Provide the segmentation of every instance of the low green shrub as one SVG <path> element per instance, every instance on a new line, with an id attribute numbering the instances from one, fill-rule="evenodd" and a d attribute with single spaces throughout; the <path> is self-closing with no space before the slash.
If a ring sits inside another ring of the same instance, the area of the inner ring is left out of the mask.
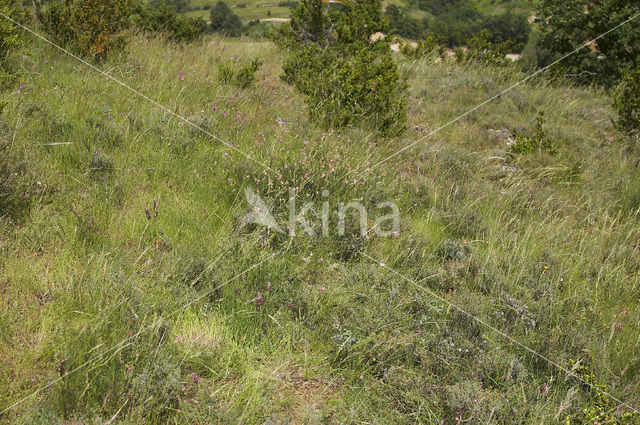
<path id="1" fill-rule="evenodd" d="M 254 82 L 256 77 L 255 75 L 262 63 L 262 61 L 254 58 L 248 65 L 237 68 L 232 64 L 220 64 L 218 68 L 218 80 L 226 84 L 232 84 L 241 88 L 247 88 Z"/>
<path id="2" fill-rule="evenodd" d="M 237 72 L 235 77 L 235 81 L 236 85 L 242 88 L 248 87 L 252 84 L 255 79 L 255 75 L 262 63 L 263 62 L 255 58 L 251 63 L 246 66 L 240 68 Z"/>
<path id="3" fill-rule="evenodd" d="M 234 81 L 235 69 L 233 65 L 228 63 L 223 63 L 218 66 L 218 73 L 217 77 L 219 81 L 226 84 L 230 84 Z"/>
<path id="4" fill-rule="evenodd" d="M 628 412 L 617 415 L 616 408 L 619 403 L 615 402 L 607 395 L 608 389 L 607 385 L 599 383 L 594 376 L 589 366 L 583 363 L 577 365 L 574 360 L 570 360 L 576 375 L 581 379 L 581 388 L 585 394 L 587 406 L 580 412 L 566 415 L 563 421 L 563 425 L 611 424 L 614 425 L 636 425 L 640 424 L 640 415 L 635 412 Z"/>
<path id="5" fill-rule="evenodd" d="M 471 253 L 471 249 L 464 243 L 457 240 L 445 239 L 440 245 L 437 250 L 438 256 L 444 260 L 454 261 L 457 260 L 462 260 L 468 257 Z"/>
<path id="6" fill-rule="evenodd" d="M 510 147 L 510 152 L 513 154 L 530 154 L 538 152 L 544 152 L 551 155 L 555 155 L 557 151 L 553 141 L 546 133 L 543 127 L 545 122 L 544 111 L 541 110 L 536 117 L 536 125 L 533 136 L 530 136 L 518 133 L 514 133 L 514 138 L 517 142 Z"/>

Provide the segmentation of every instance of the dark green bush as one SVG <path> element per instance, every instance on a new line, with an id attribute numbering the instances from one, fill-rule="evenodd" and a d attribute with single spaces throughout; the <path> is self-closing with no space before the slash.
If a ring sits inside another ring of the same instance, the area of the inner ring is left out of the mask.
<path id="1" fill-rule="evenodd" d="M 231 10 L 224 1 L 220 1 L 211 9 L 210 16 L 210 29 L 215 32 L 219 32 L 227 36 L 240 36 L 243 30 L 243 26 L 238 16 L 234 13 Z"/>
<path id="2" fill-rule="evenodd" d="M 482 25 L 483 29 L 490 31 L 491 35 L 488 40 L 494 44 L 498 44 L 506 42 L 512 42 L 516 46 L 523 47 L 528 41 L 531 30 L 526 14 L 516 14 L 509 10 L 503 14 L 488 16 L 483 20 Z"/>
<path id="3" fill-rule="evenodd" d="M 389 26 L 397 34 L 408 39 L 419 39 L 432 34 L 436 36 L 438 43 L 452 47 L 464 45 L 467 40 L 480 31 L 484 29 L 490 30 L 492 34 L 490 39 L 491 43 L 497 44 L 511 40 L 516 45 L 523 46 L 527 43 L 531 31 L 531 27 L 525 14 L 512 13 L 511 8 L 499 15 L 484 15 L 478 9 L 473 0 L 419 0 L 415 6 L 429 14 L 420 20 L 413 17 L 411 11 L 407 8 L 402 9 L 395 5 L 388 5 L 385 14 L 389 19 Z"/>
<path id="4" fill-rule="evenodd" d="M 616 123 L 616 127 L 625 133 L 630 136 L 638 135 L 640 131 L 640 64 L 634 68 L 636 69 L 628 70 L 614 93 L 614 106 L 618 112 L 619 117 Z"/>
<path id="5" fill-rule="evenodd" d="M 451 47 L 461 45 L 475 33 L 481 29 L 481 24 L 482 14 L 475 6 L 471 0 L 418 0 L 418 7 L 430 14 L 422 21 L 425 31 L 438 35 L 444 43 Z"/>
<path id="6" fill-rule="evenodd" d="M 616 27 L 640 11 L 640 2 L 625 0 L 614 0 L 595 2 L 588 0 L 576 0 L 569 2 L 562 0 L 543 0 L 538 3 L 537 15 L 549 19 L 543 19 L 541 25 L 542 37 L 539 43 L 556 54 L 547 60 L 551 61 L 578 48 L 606 31 Z M 613 87 L 618 84 L 627 68 L 637 66 L 640 62 L 640 26 L 635 22 L 628 22 L 600 39 L 588 48 L 584 48 L 564 59 L 562 64 L 565 68 L 565 75 L 580 84 L 590 84 L 595 83 Z"/>
<path id="7" fill-rule="evenodd" d="M 411 39 L 419 39 L 422 35 L 424 31 L 422 23 L 417 19 L 411 17 L 408 11 L 402 9 L 396 5 L 390 3 L 385 11 L 385 15 L 389 20 L 389 27 L 395 31 L 395 33 L 403 37 Z"/>
<path id="8" fill-rule="evenodd" d="M 157 8 L 148 7 L 142 4 L 138 4 L 132 16 L 132 21 L 136 27 L 146 32 L 155 33 L 165 33 L 170 40 L 181 42 L 190 42 L 196 40 L 199 36 L 205 32 L 206 24 L 202 18 L 189 18 L 178 14 L 175 8 L 161 2 Z"/>
<path id="9" fill-rule="evenodd" d="M 306 102 L 309 106 L 309 117 L 327 127 L 355 125 L 373 128 L 386 135 L 397 134 L 403 130 L 406 122 L 406 108 L 400 94 L 404 86 L 400 79 L 395 62 L 389 55 L 380 55 L 376 52 L 365 47 L 348 56 L 341 56 L 337 53 L 324 51 L 317 46 L 310 46 L 293 54 L 284 65 L 284 80 L 295 85 L 297 89 L 307 96 Z"/>
<path id="10" fill-rule="evenodd" d="M 459 61 L 474 61 L 483 63 L 500 64 L 506 64 L 511 62 L 506 59 L 506 54 L 522 50 L 522 45 L 517 44 L 510 40 L 496 43 L 492 42 L 492 33 L 485 29 L 476 34 L 466 42 L 467 50 L 456 49 L 456 56 Z"/>
<path id="11" fill-rule="evenodd" d="M 382 14 L 379 0 L 347 1 L 339 12 L 324 6 L 320 0 L 303 0 L 299 7 L 292 12 L 291 24 L 281 31 L 280 45 L 291 50 L 283 65 L 284 73 L 282 78 L 307 96 L 306 101 L 310 118 L 325 127 L 354 125 L 375 130 L 385 136 L 395 135 L 404 130 L 406 122 L 406 107 L 403 95 L 406 85 L 401 79 L 390 51 L 388 40 L 369 41 L 372 34 L 385 29 L 386 22 Z"/>

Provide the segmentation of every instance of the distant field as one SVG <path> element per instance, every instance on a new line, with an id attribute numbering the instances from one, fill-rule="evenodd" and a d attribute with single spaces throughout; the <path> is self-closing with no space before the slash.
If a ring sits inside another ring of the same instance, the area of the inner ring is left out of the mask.
<path id="1" fill-rule="evenodd" d="M 249 0 L 228 0 L 226 2 L 239 17 L 244 24 L 252 20 L 270 18 L 289 18 L 291 9 L 288 7 L 278 6 L 279 1 Z M 186 13 L 187 16 L 194 17 L 201 17 L 207 21 L 209 20 L 210 10 L 217 2 L 217 0 L 193 0 L 190 5 L 191 10 Z"/>
<path id="2" fill-rule="evenodd" d="M 504 13 L 508 8 L 512 8 L 516 12 L 529 12 L 534 10 L 535 6 L 534 2 L 530 0 L 474 0 L 480 10 L 489 14 L 497 14 Z"/>
<path id="3" fill-rule="evenodd" d="M 245 23 L 255 19 L 278 18 L 289 18 L 291 10 L 289 7 L 278 6 L 279 1 L 257 0 L 226 0 L 226 2 L 241 19 Z M 512 7 L 517 12 L 531 11 L 534 7 L 533 2 L 529 0 L 475 0 L 479 9 L 488 14 L 498 14 L 503 13 L 508 7 Z M 209 20 L 210 10 L 219 0 L 192 0 L 189 6 L 189 10 L 186 15 L 192 17 L 201 17 L 207 21 Z M 419 19 L 425 16 L 427 13 L 417 9 L 417 2 L 410 0 L 389 0 L 382 3 L 383 5 L 392 4 L 412 9 L 411 16 Z"/>

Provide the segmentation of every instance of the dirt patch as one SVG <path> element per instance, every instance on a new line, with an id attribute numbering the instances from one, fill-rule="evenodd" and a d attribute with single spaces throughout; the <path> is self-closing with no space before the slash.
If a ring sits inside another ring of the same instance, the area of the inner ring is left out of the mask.
<path id="1" fill-rule="evenodd" d="M 292 400 L 286 412 L 282 412 L 279 416 L 286 417 L 292 424 L 305 423 L 317 415 L 322 406 L 330 396 L 336 392 L 335 382 L 329 383 L 317 378 L 304 378 L 302 368 L 296 367 L 292 367 L 277 375 L 276 391 L 280 394 Z"/>
<path id="2" fill-rule="evenodd" d="M 263 18 L 265 19 L 260 19 L 260 22 L 288 22 L 292 19 L 288 18 Z"/>

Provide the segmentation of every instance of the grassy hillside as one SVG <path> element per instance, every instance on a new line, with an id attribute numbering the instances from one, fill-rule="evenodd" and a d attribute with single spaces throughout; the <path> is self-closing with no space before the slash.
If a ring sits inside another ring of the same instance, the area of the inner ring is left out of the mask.
<path id="1" fill-rule="evenodd" d="M 633 195 L 638 191 L 636 161 L 612 127 L 610 100 L 604 92 L 534 79 L 374 169 L 367 168 L 524 77 L 517 69 L 397 58 L 407 80 L 410 128 L 403 137 L 381 140 L 357 129 L 324 132 L 307 121 L 303 99 L 280 79 L 282 55 L 269 41 L 209 39 L 192 46 L 167 45 L 163 40 L 135 38 L 127 54 L 100 65 L 101 69 L 270 167 L 274 173 L 81 64 L 36 40 L 10 58 L 20 73 L 2 93 L 1 135 L 3 158 L 20 179 L 2 188 L 12 195 L 16 214 L 0 219 L 0 362 L 0 411 L 48 383 L 53 384 L 0 416 L 0 423 L 275 424 L 329 423 L 522 424 L 592 423 L 629 410 L 586 384 L 585 380 L 630 405 L 639 408 L 640 233 Z M 394 201 L 403 217 L 397 238 L 336 236 L 334 213 L 329 237 L 285 237 L 259 227 L 239 228 L 239 220 L 248 210 L 244 189 L 257 190 L 283 222 L 287 220 L 288 188 L 298 188 L 298 205 L 312 200 L 318 209 L 327 198 L 333 212 L 338 203 L 359 199 L 372 211 L 368 225 L 372 226 L 377 202 Z M 532 134 L 539 110 L 546 111 L 545 131 L 559 152 L 511 155 L 507 131 Z M 244 64 L 257 57 L 264 60 L 255 85 L 245 90 L 221 83 L 216 76 L 219 64 Z M 522 344 L 517 344 L 447 304 L 454 304 Z M 583 381 L 567 375 L 561 368 L 577 372 Z"/>

